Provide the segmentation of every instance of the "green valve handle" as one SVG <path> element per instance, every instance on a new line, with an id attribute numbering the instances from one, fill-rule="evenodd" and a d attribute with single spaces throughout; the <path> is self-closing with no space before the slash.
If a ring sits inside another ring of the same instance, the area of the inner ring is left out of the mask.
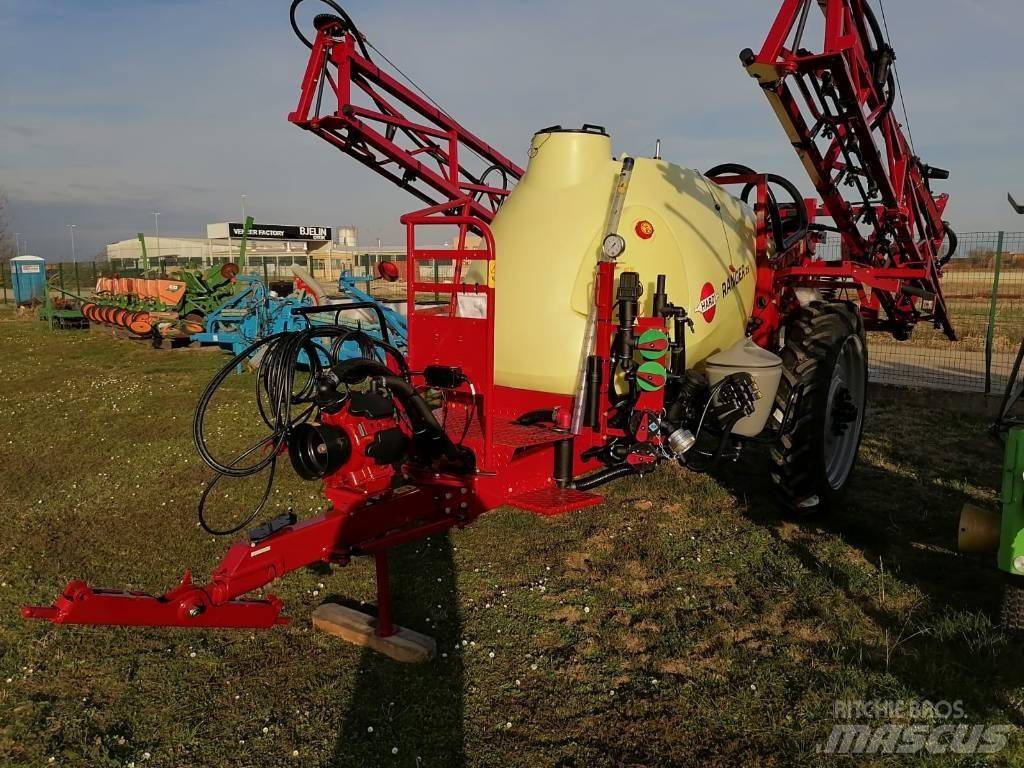
<path id="1" fill-rule="evenodd" d="M 651 361 L 641 364 L 637 370 L 637 381 L 638 385 L 642 390 L 650 392 L 656 391 L 663 388 L 667 380 L 667 371 L 664 366 L 657 362 Z"/>
<path id="2" fill-rule="evenodd" d="M 656 329 L 649 329 L 640 336 L 637 343 L 637 348 L 643 358 L 650 360 L 655 360 L 663 358 L 669 347 L 669 340 L 667 335 L 663 331 Z"/>

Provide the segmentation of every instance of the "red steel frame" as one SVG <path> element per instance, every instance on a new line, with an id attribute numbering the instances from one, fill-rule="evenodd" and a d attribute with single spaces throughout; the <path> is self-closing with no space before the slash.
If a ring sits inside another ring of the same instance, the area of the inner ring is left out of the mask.
<path id="1" fill-rule="evenodd" d="M 434 473 L 408 464 L 401 468 L 407 486 L 371 495 L 332 476 L 325 479 L 325 493 L 333 508 L 324 515 L 289 525 L 264 538 L 233 543 L 205 586 L 194 584 L 188 571 L 177 588 L 160 597 L 134 592 L 93 589 L 81 581 L 71 581 L 52 606 L 23 606 L 24 617 L 76 624 L 248 628 L 265 628 L 290 621 L 281 615 L 283 604 L 273 595 L 254 600 L 241 598 L 294 570 L 318 562 L 344 566 L 355 555 L 372 555 L 376 561 L 378 596 L 377 634 L 385 637 L 395 631 L 391 615 L 387 554 L 392 547 L 468 524 L 484 512 L 508 504 L 549 516 L 600 504 L 602 496 L 557 486 L 553 474 L 557 444 L 572 439 L 572 475 L 603 466 L 580 455 L 612 435 L 625 434 L 609 426 L 607 411 L 596 428 L 574 436 L 567 430 L 573 398 L 498 386 L 493 381 L 495 294 L 490 278 L 486 284 L 420 282 L 416 265 L 436 259 L 485 262 L 488 276 L 495 258 L 494 239 L 487 224 L 469 213 L 473 202 L 466 198 L 455 206 L 442 204 L 402 217 L 408 233 L 408 263 L 410 366 L 413 371 L 431 364 L 458 365 L 473 385 L 455 393 L 445 425 L 449 435 L 471 449 L 478 460 L 477 472 L 469 475 Z M 617 325 L 614 320 L 615 263 L 601 262 L 594 287 L 598 324 L 596 353 L 607 362 Z M 483 295 L 487 299 L 485 318 L 433 314 L 414 305 L 416 292 Z M 434 226 L 458 226 L 460 233 L 455 250 L 419 247 L 417 229 Z M 514 420 L 529 410 L 558 407 L 561 413 L 552 427 L 518 425 Z M 643 406 L 656 414 L 664 408 L 663 392 L 647 393 Z M 640 318 L 638 328 L 667 330 L 662 318 Z M 470 229 L 481 234 L 483 248 L 465 247 Z"/>
<path id="2" fill-rule="evenodd" d="M 287 117 L 292 123 L 319 136 L 429 205 L 466 200 L 470 213 L 488 224 L 512 185 L 525 173 L 520 167 L 459 124 L 445 112 L 389 75 L 357 50 L 354 34 L 345 32 L 340 20 L 321 27 L 316 35 L 302 84 L 298 107 Z M 506 179 L 507 185 L 486 184 L 489 169 Z M 474 172 L 470 156 L 475 156 L 481 169 Z M 357 105 L 357 99 L 370 105 Z"/>
<path id="3" fill-rule="evenodd" d="M 912 152 L 889 99 L 875 78 L 867 0 L 785 0 L 760 53 L 745 51 L 742 57 L 748 72 L 759 82 L 823 201 L 816 216 L 832 218 L 842 238 L 843 261 L 826 263 L 813 258 L 813 247 L 778 256 L 773 284 L 763 286 L 762 298 L 778 297 L 794 285 L 855 291 L 868 329 L 885 330 L 903 337 L 916 321 L 930 321 L 955 340 L 940 288 L 938 254 L 946 236 L 942 215 L 949 195 L 933 195 L 928 188 L 926 170 Z M 824 16 L 824 42 L 820 53 L 809 52 L 800 45 L 810 5 L 818 5 Z M 849 202 L 838 186 L 845 180 L 868 192 L 866 201 Z M 931 312 L 923 310 L 922 296 L 932 300 Z"/>

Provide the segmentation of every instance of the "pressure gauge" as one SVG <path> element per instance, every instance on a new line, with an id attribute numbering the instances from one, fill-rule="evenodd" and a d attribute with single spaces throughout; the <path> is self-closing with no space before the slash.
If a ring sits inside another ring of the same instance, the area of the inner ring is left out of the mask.
<path id="1" fill-rule="evenodd" d="M 624 252 L 626 245 L 624 238 L 620 235 L 616 233 L 612 233 L 605 238 L 602 245 L 602 252 L 605 257 L 609 259 L 616 259 Z"/>

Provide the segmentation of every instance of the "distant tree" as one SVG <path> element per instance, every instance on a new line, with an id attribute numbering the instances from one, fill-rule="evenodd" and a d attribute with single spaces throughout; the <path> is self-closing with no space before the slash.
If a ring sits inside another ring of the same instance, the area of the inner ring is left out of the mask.
<path id="1" fill-rule="evenodd" d="M 4 192 L 0 189 L 0 262 L 8 261 L 16 255 L 17 247 L 12 234 L 9 221 L 7 217 L 7 200 Z"/>
<path id="2" fill-rule="evenodd" d="M 993 267 L 995 260 L 995 253 L 992 249 L 976 248 L 967 253 L 966 257 L 962 259 L 956 259 L 965 267 L 972 267 L 989 268 Z"/>

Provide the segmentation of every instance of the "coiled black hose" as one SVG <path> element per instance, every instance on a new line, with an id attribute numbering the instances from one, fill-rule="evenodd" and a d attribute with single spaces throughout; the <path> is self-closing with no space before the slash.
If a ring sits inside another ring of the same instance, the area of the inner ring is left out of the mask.
<path id="1" fill-rule="evenodd" d="M 401 353 L 392 346 L 362 331 L 338 325 L 312 325 L 305 330 L 279 333 L 255 342 L 233 358 L 212 378 L 200 396 L 193 421 L 193 439 L 200 457 L 214 472 L 214 477 L 206 485 L 199 500 L 198 515 L 201 528 L 214 535 L 228 535 L 236 533 L 250 524 L 266 505 L 274 480 L 278 457 L 294 427 L 309 420 L 317 414 L 316 398 L 318 379 L 339 362 L 345 342 L 355 342 L 365 357 L 375 357 L 379 351 L 395 360 L 403 375 L 408 375 L 408 367 Z M 204 428 L 207 412 L 214 395 L 236 368 L 255 355 L 261 355 L 256 377 L 255 399 L 260 416 L 269 430 L 268 434 L 228 461 L 215 458 L 207 443 Z M 207 498 L 222 477 L 242 478 L 255 475 L 268 470 L 266 487 L 259 503 L 240 524 L 228 529 L 215 529 L 206 522 L 205 511 Z M 296 389 L 296 376 L 303 354 L 309 377 Z M 252 464 L 241 464 L 261 450 L 264 454 Z M 391 370 L 379 363 L 390 375 Z"/>
<path id="2" fill-rule="evenodd" d="M 769 187 L 768 194 L 769 220 L 771 224 L 777 252 L 782 253 L 804 238 L 808 230 L 808 215 L 799 189 L 786 178 L 776 174 L 763 174 L 768 182 L 782 188 L 793 200 L 797 218 L 797 225 L 793 233 L 787 237 L 784 234 L 783 223 L 779 207 L 773 192 Z M 747 166 L 737 163 L 723 163 L 708 170 L 704 175 L 710 177 L 729 174 L 742 175 L 756 175 L 758 172 Z M 752 184 L 746 184 L 739 197 L 747 204 L 750 193 L 756 188 Z"/>
<path id="3" fill-rule="evenodd" d="M 362 35 L 350 17 L 344 9 L 332 0 L 320 0 L 337 14 L 345 26 L 352 34 L 364 58 L 372 62 L 372 60 Z M 296 20 L 296 13 L 298 6 L 305 0 L 293 0 L 289 12 L 291 25 L 294 33 L 308 48 L 312 49 L 313 44 L 302 32 Z"/>

